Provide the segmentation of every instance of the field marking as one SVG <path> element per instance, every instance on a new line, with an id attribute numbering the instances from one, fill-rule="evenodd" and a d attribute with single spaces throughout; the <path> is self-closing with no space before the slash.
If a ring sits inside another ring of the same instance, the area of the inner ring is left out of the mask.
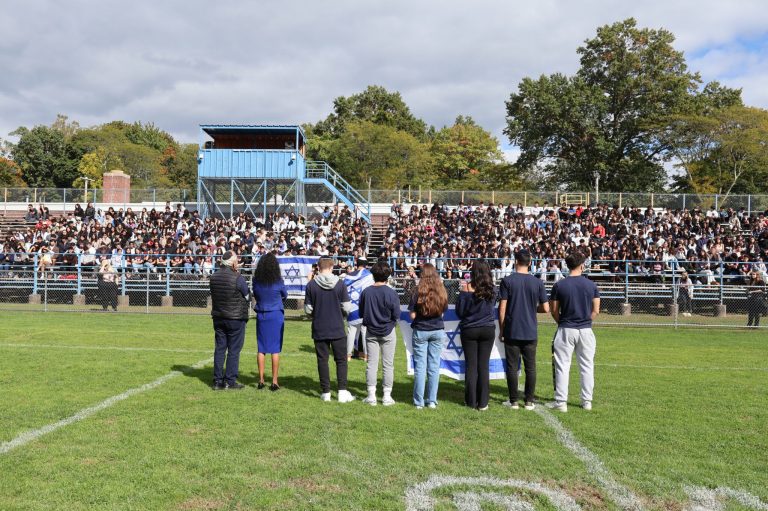
<path id="1" fill-rule="evenodd" d="M 185 372 L 176 370 L 164 375 L 157 379 L 141 386 L 130 389 L 120 394 L 110 397 L 103 401 L 93 406 L 82 409 L 73 415 L 66 418 L 34 430 L 27 431 L 20 434 L 12 440 L 0 444 L 0 455 L 6 454 L 15 449 L 23 446 L 43 436 L 69 425 L 90 417 L 98 412 L 114 405 L 135 395 L 143 393 L 153 389 L 180 375 Z M 192 369 L 200 369 L 212 361 L 212 357 L 198 362 L 189 367 Z"/>
<path id="2" fill-rule="evenodd" d="M 115 346 L 81 345 L 36 344 L 12 343 L 0 343 L 0 348 L 35 348 L 58 349 L 89 350 L 102 350 L 117 351 L 140 352 L 158 352 L 181 353 L 212 353 L 213 349 L 199 349 L 169 348 L 133 347 Z M 300 353 L 280 353 L 281 357 L 303 355 Z M 256 351 L 241 351 L 241 355 L 257 355 Z"/>
<path id="3" fill-rule="evenodd" d="M 605 466 L 598 456 L 577 440 L 573 433 L 569 430 L 548 410 L 542 406 L 536 406 L 535 411 L 555 433 L 560 443 L 585 464 L 590 474 L 594 476 L 602 488 L 607 492 L 609 497 L 625 511 L 639 511 L 643 509 L 641 501 L 630 489 L 617 481 Z"/>
<path id="4" fill-rule="evenodd" d="M 559 511 L 580 511 L 581 508 L 570 495 L 561 490 L 554 490 L 542 484 L 519 480 L 505 480 L 488 477 L 464 477 L 442 476 L 433 475 L 427 481 L 414 485 L 407 489 L 405 497 L 407 511 L 431 511 L 434 507 L 433 491 L 441 487 L 459 485 L 520 489 L 540 494 L 546 496 Z M 510 495 L 462 492 L 455 494 L 454 504 L 461 511 L 472 511 L 480 509 L 480 502 L 485 501 L 506 506 L 510 510 L 527 510 L 532 508 L 524 506 L 527 502 Z"/>
<path id="5" fill-rule="evenodd" d="M 757 511 L 768 511 L 768 504 L 764 503 L 757 497 L 747 492 L 736 490 L 726 487 L 720 487 L 712 489 L 701 487 L 693 487 L 687 486 L 685 490 L 691 501 L 685 511 L 725 511 L 725 506 L 722 499 L 731 499 L 737 502 L 746 508 Z"/>

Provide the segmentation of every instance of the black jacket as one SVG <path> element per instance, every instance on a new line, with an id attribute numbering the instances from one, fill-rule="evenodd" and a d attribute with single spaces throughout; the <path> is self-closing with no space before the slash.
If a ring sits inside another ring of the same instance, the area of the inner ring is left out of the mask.
<path id="1" fill-rule="evenodd" d="M 211 276 L 209 284 L 212 301 L 212 308 L 211 315 L 215 318 L 241 320 L 248 321 L 249 309 L 249 300 L 243 293 L 243 287 L 247 295 L 247 285 L 242 276 L 231 268 L 226 266 L 223 266 Z"/>

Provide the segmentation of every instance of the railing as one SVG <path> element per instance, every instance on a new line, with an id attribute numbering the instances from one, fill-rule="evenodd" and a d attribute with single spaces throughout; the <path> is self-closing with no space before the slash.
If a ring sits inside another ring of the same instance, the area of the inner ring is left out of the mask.
<path id="1" fill-rule="evenodd" d="M 151 264 L 145 258 L 157 258 L 158 254 L 142 254 L 97 256 L 64 254 L 68 263 L 51 264 L 43 254 L 0 254 L 0 310 L 82 311 L 104 310 L 116 302 L 120 311 L 207 314 L 210 308 L 208 276 L 218 268 L 218 256 L 199 255 L 189 256 L 186 265 L 171 255 Z M 746 267 L 765 274 L 759 263 L 719 263 L 712 269 L 698 271 L 699 261 L 685 262 L 694 285 L 689 290 L 681 280 L 682 264 L 655 271 L 647 268 L 647 261 L 619 261 L 624 268 L 591 266 L 585 274 L 598 284 L 601 295 L 601 323 L 612 324 L 726 326 L 746 326 L 748 320 L 764 317 L 766 310 L 764 298 L 757 300 L 753 291 L 765 292 L 765 286 L 750 286 L 744 277 Z M 455 302 L 471 260 L 438 259 L 433 261 L 443 275 L 450 302 Z M 417 281 L 416 276 L 400 266 L 396 258 L 390 261 L 396 269 L 392 282 L 399 294 L 403 305 L 408 303 Z M 561 261 L 543 271 L 541 261 L 534 261 L 531 272 L 544 281 L 548 290 L 568 272 L 561 269 Z M 114 260 L 116 285 L 105 285 L 98 272 L 99 261 L 106 258 Z M 502 260 L 491 260 L 496 283 L 513 271 L 509 265 L 501 266 Z M 240 271 L 250 280 L 257 258 L 245 254 Z M 295 315 L 301 315 L 301 304 L 293 297 L 285 305 Z M 353 263 L 351 256 L 337 259 L 339 274 Z M 454 265 L 461 270 L 454 272 L 446 267 Z M 550 320 L 542 315 L 541 321 Z"/>
<path id="2" fill-rule="evenodd" d="M 347 182 L 347 181 L 325 162 L 319 161 L 308 161 L 306 164 L 306 172 L 307 178 L 316 179 L 325 179 L 338 190 L 344 194 L 352 203 L 357 205 L 366 218 L 370 218 L 370 205 L 369 201 Z"/>
<path id="3" fill-rule="evenodd" d="M 598 196 L 592 192 L 524 191 L 498 191 L 444 190 L 417 187 L 384 190 L 372 189 L 363 191 L 373 204 L 404 203 L 432 204 L 437 203 L 455 206 L 459 204 L 477 205 L 481 202 L 499 204 L 522 204 L 525 208 L 536 204 L 560 205 L 564 195 L 581 197 L 588 203 L 598 202 L 617 206 L 683 209 L 719 207 L 738 209 L 742 208 L 749 213 L 768 210 L 768 195 L 738 195 L 651 193 L 626 193 L 600 192 Z M 44 203 L 62 203 L 67 207 L 77 203 L 84 204 L 88 202 L 105 203 L 104 189 L 89 189 L 86 196 L 84 189 L 28 188 L 0 188 L 0 197 L 5 207 L 11 204 Z M 116 206 L 128 204 L 151 203 L 155 207 L 166 202 L 197 203 L 196 190 L 176 189 L 132 189 L 127 197 L 120 196 L 121 189 L 115 194 L 125 199 L 110 203 Z M 334 183 L 354 197 L 354 201 L 365 205 L 369 201 L 357 190 L 353 188 L 336 172 L 323 162 L 308 161 L 306 169 L 307 177 L 327 180 Z"/>

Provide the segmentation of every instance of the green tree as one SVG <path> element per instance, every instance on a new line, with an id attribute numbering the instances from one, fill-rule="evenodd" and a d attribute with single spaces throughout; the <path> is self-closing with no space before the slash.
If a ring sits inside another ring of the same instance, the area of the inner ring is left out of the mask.
<path id="1" fill-rule="evenodd" d="M 77 161 L 69 158 L 65 136 L 62 131 L 46 126 L 37 126 L 31 129 L 20 127 L 11 134 L 20 138 L 12 148 L 13 158 L 21 170 L 22 177 L 29 186 L 36 187 L 70 187 L 77 176 Z"/>
<path id="2" fill-rule="evenodd" d="M 315 136 L 337 138 L 344 132 L 348 123 L 355 121 L 367 121 L 379 125 L 388 126 L 408 133 L 420 140 L 424 139 L 427 132 L 427 127 L 424 121 L 415 117 L 398 92 L 389 92 L 383 86 L 370 85 L 363 92 L 347 97 L 341 96 L 335 99 L 333 111 L 326 119 L 315 124 L 311 130 Z"/>
<path id="3" fill-rule="evenodd" d="M 428 184 L 432 176 L 432 160 L 426 145 L 408 133 L 389 126 L 376 124 L 369 121 L 351 121 L 341 136 L 330 144 L 328 149 L 329 155 L 328 161 L 337 169 L 344 169 L 344 175 L 354 187 L 367 188 L 370 179 L 371 187 L 376 189 L 405 187 L 409 184 L 413 185 Z"/>
<path id="4" fill-rule="evenodd" d="M 168 178 L 174 187 L 191 190 L 196 190 L 198 162 L 197 163 L 198 148 L 198 144 L 182 144 L 178 151 L 174 152 L 173 157 L 167 160 L 167 174 Z"/>
<path id="5" fill-rule="evenodd" d="M 505 131 L 511 142 L 522 149 L 518 164 L 523 169 L 541 166 L 546 178 L 563 189 L 593 189 L 597 180 L 601 189 L 609 191 L 652 191 L 662 189 L 666 179 L 664 163 L 670 156 L 669 147 L 663 143 L 665 130 L 664 119 L 694 108 L 700 82 L 699 74 L 688 72 L 683 54 L 672 47 L 674 37 L 668 30 L 638 29 L 634 19 L 627 20 L 598 28 L 596 37 L 587 41 L 577 51 L 580 56 L 580 69 L 574 77 L 557 74 L 536 79 L 525 78 L 507 102 L 507 126 Z M 718 85 L 702 89 L 721 98 L 738 96 L 739 92 Z"/>
<path id="6" fill-rule="evenodd" d="M 732 193 L 752 194 L 768 192 L 768 110 L 739 106 L 731 106 L 703 114 L 671 117 L 667 135 L 669 144 L 682 172 L 675 180 L 675 189 L 680 192 L 702 194 L 716 193 L 724 196 L 722 202 Z"/>
<path id="7" fill-rule="evenodd" d="M 430 150 L 434 158 L 437 184 L 460 189 L 486 189 L 491 183 L 490 174 L 503 160 L 497 139 L 481 127 L 470 117 L 458 116 L 452 126 L 443 128 L 436 133 L 430 143 Z M 470 183 L 474 184 L 474 188 L 468 188 Z"/>

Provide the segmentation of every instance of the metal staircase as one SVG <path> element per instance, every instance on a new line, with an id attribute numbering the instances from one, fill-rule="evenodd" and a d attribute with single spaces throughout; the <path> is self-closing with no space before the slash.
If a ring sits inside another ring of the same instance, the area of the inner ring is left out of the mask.
<path id="1" fill-rule="evenodd" d="M 357 214 L 367 222 L 371 224 L 371 209 L 369 201 L 365 198 L 331 167 L 326 162 L 320 161 L 306 161 L 306 175 L 300 180 L 306 184 L 322 184 L 332 192 L 338 199 L 349 207 Z"/>
<path id="2" fill-rule="evenodd" d="M 369 261 L 374 261 L 378 259 L 386 238 L 387 231 L 389 224 L 389 215 L 385 214 L 373 214 L 371 217 L 370 227 L 368 233 L 368 248 L 367 257 Z"/>

